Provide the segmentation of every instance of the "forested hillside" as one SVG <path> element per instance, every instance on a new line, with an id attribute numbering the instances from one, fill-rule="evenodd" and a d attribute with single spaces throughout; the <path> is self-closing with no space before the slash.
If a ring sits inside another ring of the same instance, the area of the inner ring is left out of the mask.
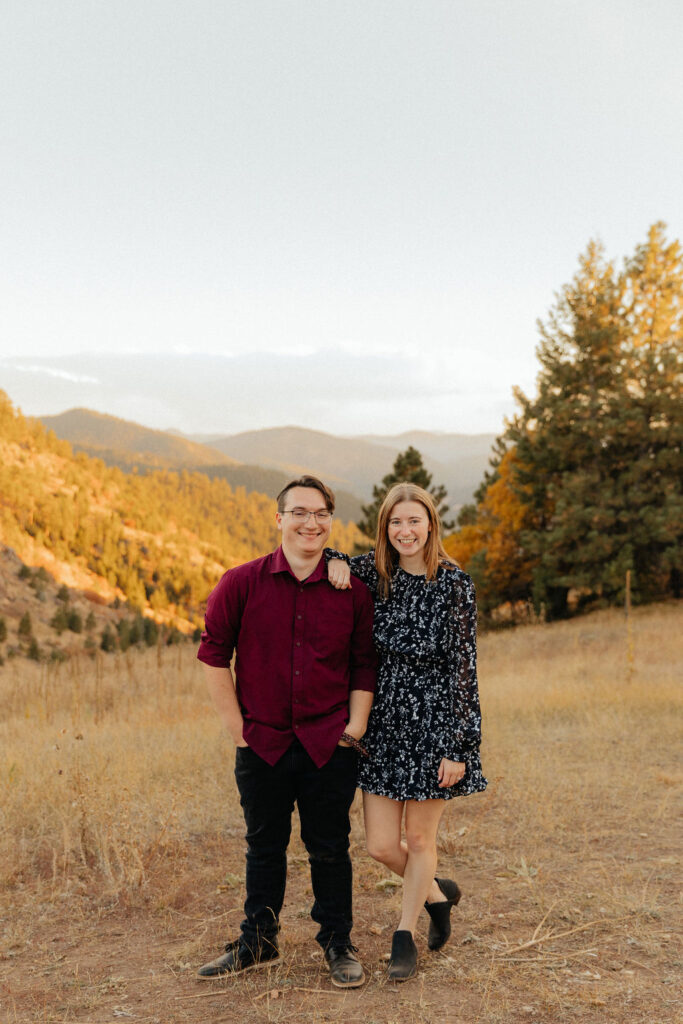
<path id="1" fill-rule="evenodd" d="M 238 465 L 235 461 L 217 450 L 165 431 L 150 429 L 130 421 L 84 408 L 74 408 L 57 415 L 39 417 L 44 426 L 55 433 L 57 437 L 69 441 L 76 450 L 84 450 L 110 464 L 117 458 L 126 459 L 132 469 L 133 461 L 131 456 L 136 455 L 139 461 L 156 468 L 182 468 L 193 469 L 208 465 Z"/>
<path id="2" fill-rule="evenodd" d="M 150 429 L 133 422 L 84 408 L 75 408 L 57 416 L 40 416 L 40 421 L 59 438 L 69 441 L 74 451 L 81 451 L 123 471 L 145 473 L 155 469 L 199 471 L 210 477 L 224 480 L 234 489 L 242 487 L 248 492 L 254 491 L 274 498 L 291 478 L 303 471 L 277 469 L 241 462 L 206 444 L 196 443 L 175 433 Z M 359 519 L 361 512 L 361 501 L 353 494 L 335 486 L 337 516 L 344 521 Z M 332 474 L 318 470 L 318 475 L 332 483 Z M 313 465 L 303 459 L 309 473 Z"/>
<path id="3" fill-rule="evenodd" d="M 82 454 L 74 454 L 69 444 L 59 440 L 36 421 L 26 420 L 0 391 L 0 543 L 9 546 L 26 565 L 40 566 L 67 586 L 92 591 L 108 602 L 116 599 L 188 630 L 201 622 L 202 606 L 209 591 L 226 568 L 262 554 L 277 545 L 273 500 L 261 494 L 232 489 L 227 482 L 195 472 L 154 471 L 145 475 L 129 474 Z M 343 548 L 352 548 L 357 534 L 356 527 L 336 522 L 333 542 Z"/>

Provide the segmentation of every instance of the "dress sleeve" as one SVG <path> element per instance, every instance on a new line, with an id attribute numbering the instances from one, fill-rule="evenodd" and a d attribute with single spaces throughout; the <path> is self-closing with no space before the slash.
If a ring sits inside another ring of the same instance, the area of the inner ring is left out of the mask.
<path id="1" fill-rule="evenodd" d="M 451 649 L 452 669 L 451 691 L 453 702 L 453 715 L 450 736 L 445 744 L 446 749 L 442 755 L 457 762 L 466 762 L 470 756 L 478 754 L 481 741 L 481 717 L 476 664 L 476 638 L 477 616 L 475 589 L 471 577 L 458 572 L 458 579 L 453 579 L 452 624 L 454 635 Z"/>
<path id="2" fill-rule="evenodd" d="M 326 566 L 330 559 L 338 558 L 348 563 L 352 574 L 368 586 L 374 598 L 377 593 L 378 574 L 375 566 L 374 555 L 374 550 L 367 553 L 350 557 L 346 554 L 327 547 L 324 551 Z"/>

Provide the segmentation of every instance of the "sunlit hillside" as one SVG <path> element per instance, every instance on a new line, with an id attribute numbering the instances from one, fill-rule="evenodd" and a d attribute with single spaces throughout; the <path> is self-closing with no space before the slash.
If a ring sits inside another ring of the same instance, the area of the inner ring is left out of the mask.
<path id="1" fill-rule="evenodd" d="M 27 421 L 0 392 L 0 543 L 13 551 L 26 566 L 42 568 L 52 580 L 79 591 L 90 591 L 102 602 L 120 602 L 188 631 L 201 622 L 202 606 L 210 590 L 225 569 L 265 553 L 277 544 L 274 501 L 262 494 L 232 488 L 225 480 L 211 479 L 198 472 L 159 470 L 146 475 L 128 474 L 97 459 L 78 454 L 35 421 Z M 352 548 L 358 535 L 355 526 L 335 523 L 333 541 L 342 548 Z M 10 616 L 18 617 L 22 612 L 10 609 Z"/>

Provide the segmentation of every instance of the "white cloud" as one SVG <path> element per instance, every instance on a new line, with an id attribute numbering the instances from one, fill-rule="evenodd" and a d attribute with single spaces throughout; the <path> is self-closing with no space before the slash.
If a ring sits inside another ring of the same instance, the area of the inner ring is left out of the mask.
<path id="1" fill-rule="evenodd" d="M 83 383 L 100 384 L 99 379 L 85 374 L 77 374 L 64 370 L 46 366 L 34 365 L 27 365 L 14 364 L 14 369 L 21 372 L 42 374 L 63 380 L 75 383 Z"/>

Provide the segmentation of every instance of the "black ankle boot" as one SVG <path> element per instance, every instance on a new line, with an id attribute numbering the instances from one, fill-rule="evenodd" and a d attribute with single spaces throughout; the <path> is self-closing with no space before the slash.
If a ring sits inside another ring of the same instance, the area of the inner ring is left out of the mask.
<path id="1" fill-rule="evenodd" d="M 431 918 L 428 935 L 428 948 L 433 951 L 440 949 L 447 941 L 451 933 L 450 917 L 451 907 L 457 905 L 461 897 L 461 892 L 457 884 L 453 880 L 435 878 L 437 884 L 446 900 L 432 903 L 425 903 L 425 908 Z"/>
<path id="2" fill-rule="evenodd" d="M 406 930 L 398 930 L 393 933 L 391 954 L 388 969 L 388 979 L 394 981 L 406 981 L 415 974 L 417 966 L 417 949 L 410 931 Z"/>

